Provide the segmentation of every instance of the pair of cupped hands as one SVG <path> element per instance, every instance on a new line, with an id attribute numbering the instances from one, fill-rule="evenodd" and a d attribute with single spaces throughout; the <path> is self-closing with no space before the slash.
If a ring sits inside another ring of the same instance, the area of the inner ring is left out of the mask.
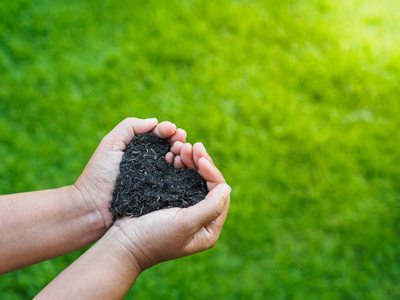
<path id="1" fill-rule="evenodd" d="M 191 144 L 186 142 L 186 132 L 181 129 L 177 129 L 176 125 L 167 121 L 159 123 L 156 118 L 147 119 L 127 118 L 119 124 L 108 134 L 103 138 L 75 185 L 76 191 L 80 193 L 86 205 L 96 211 L 97 217 L 102 219 L 108 230 L 105 234 L 107 238 L 112 239 L 123 259 L 128 259 L 140 272 L 152 266 L 161 262 L 182 257 L 208 249 L 214 246 L 218 239 L 223 225 L 227 216 L 230 202 L 230 189 L 221 173 L 216 167 L 202 143 Z M 167 153 L 165 157 L 166 161 L 178 168 L 184 167 L 196 170 L 206 180 L 209 193 L 204 200 L 193 206 L 186 208 L 172 208 L 156 211 L 137 218 L 124 218 L 113 223 L 109 207 L 124 152 L 128 143 L 138 134 L 142 134 L 152 132 L 171 143 L 171 151 Z"/>

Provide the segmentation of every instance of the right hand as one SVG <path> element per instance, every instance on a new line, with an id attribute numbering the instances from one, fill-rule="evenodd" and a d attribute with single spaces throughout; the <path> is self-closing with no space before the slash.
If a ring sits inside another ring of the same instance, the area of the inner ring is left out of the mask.
<path id="1" fill-rule="evenodd" d="M 179 142 L 175 142 L 171 150 L 173 154 L 166 158 L 169 163 L 174 162 L 175 167 L 182 167 L 186 166 L 197 170 L 207 182 L 209 192 L 205 199 L 193 206 L 186 208 L 172 208 L 156 211 L 137 218 L 126 218 L 116 221 L 112 227 L 113 237 L 121 245 L 120 249 L 127 252 L 123 255 L 129 257 L 132 263 L 137 266 L 140 272 L 156 264 L 169 260 L 178 258 L 199 252 L 213 247 L 217 241 L 228 213 L 231 190 L 220 172 L 215 166 L 201 143 L 197 143 L 193 146 Z"/>

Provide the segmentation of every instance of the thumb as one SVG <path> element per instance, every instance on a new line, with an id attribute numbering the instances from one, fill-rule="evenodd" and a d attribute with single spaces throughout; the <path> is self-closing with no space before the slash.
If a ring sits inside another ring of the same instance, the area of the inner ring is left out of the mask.
<path id="1" fill-rule="evenodd" d="M 206 198 L 195 205 L 184 209 L 181 211 L 185 210 L 184 215 L 190 219 L 187 220 L 187 224 L 192 224 L 196 230 L 207 225 L 217 218 L 223 213 L 225 204 L 229 197 L 231 190 L 230 186 L 224 183 L 218 185 L 207 194 Z"/>
<path id="2" fill-rule="evenodd" d="M 125 150 L 127 144 L 138 134 L 142 134 L 150 131 L 156 126 L 158 122 L 156 118 L 142 119 L 135 118 L 131 117 L 125 119 L 116 126 L 105 136 L 103 140 L 108 141 L 119 141 L 123 142 L 119 144 L 119 150 Z"/>

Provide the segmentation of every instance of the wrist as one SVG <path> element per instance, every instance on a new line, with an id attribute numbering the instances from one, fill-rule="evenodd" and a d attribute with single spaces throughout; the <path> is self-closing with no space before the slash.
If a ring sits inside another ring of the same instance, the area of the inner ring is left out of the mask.
<path id="1" fill-rule="evenodd" d="M 133 244 L 129 237 L 125 234 L 119 226 L 113 225 L 107 232 L 103 237 L 100 242 L 106 244 L 108 244 L 106 248 L 111 256 L 116 260 L 125 268 L 129 271 L 129 274 L 136 274 L 136 277 L 145 270 L 140 262 L 140 253 L 139 249 L 135 246 Z"/>
<path id="2" fill-rule="evenodd" d="M 95 212 L 102 220 L 106 229 L 108 229 L 112 224 L 112 215 L 109 210 L 109 206 L 111 202 L 112 198 L 112 190 L 107 193 L 102 192 L 102 188 L 92 185 L 90 181 L 82 179 L 82 175 L 73 185 L 77 194 L 79 194 L 78 199 L 86 206 L 87 210 L 91 212 Z"/>
<path id="3" fill-rule="evenodd" d="M 82 221 L 87 226 L 84 228 L 93 234 L 90 235 L 97 236 L 94 240 L 98 240 L 107 230 L 108 226 L 99 210 L 92 204 L 81 190 L 75 185 L 72 185 L 61 188 L 64 193 L 64 198 L 68 203 L 72 203 L 76 210 L 79 214 Z"/>

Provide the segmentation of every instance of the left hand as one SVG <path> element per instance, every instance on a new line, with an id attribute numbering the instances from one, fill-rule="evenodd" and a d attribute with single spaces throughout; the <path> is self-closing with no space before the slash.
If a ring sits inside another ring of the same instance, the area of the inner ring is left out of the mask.
<path id="1" fill-rule="evenodd" d="M 177 129 L 176 125 L 167 121 L 158 124 L 157 119 L 147 119 L 127 118 L 120 123 L 109 133 L 104 137 L 92 156 L 81 175 L 75 183 L 75 187 L 89 210 L 96 211 L 98 215 L 104 222 L 106 228 L 110 227 L 112 223 L 112 216 L 109 211 L 109 207 L 117 178 L 120 172 L 120 166 L 127 144 L 138 134 L 143 134 L 151 131 L 160 137 L 168 140 L 172 144 L 176 142 L 184 143 L 186 139 L 186 132 L 181 129 Z M 174 154 L 170 152 L 166 155 L 169 159 L 174 158 Z"/>

